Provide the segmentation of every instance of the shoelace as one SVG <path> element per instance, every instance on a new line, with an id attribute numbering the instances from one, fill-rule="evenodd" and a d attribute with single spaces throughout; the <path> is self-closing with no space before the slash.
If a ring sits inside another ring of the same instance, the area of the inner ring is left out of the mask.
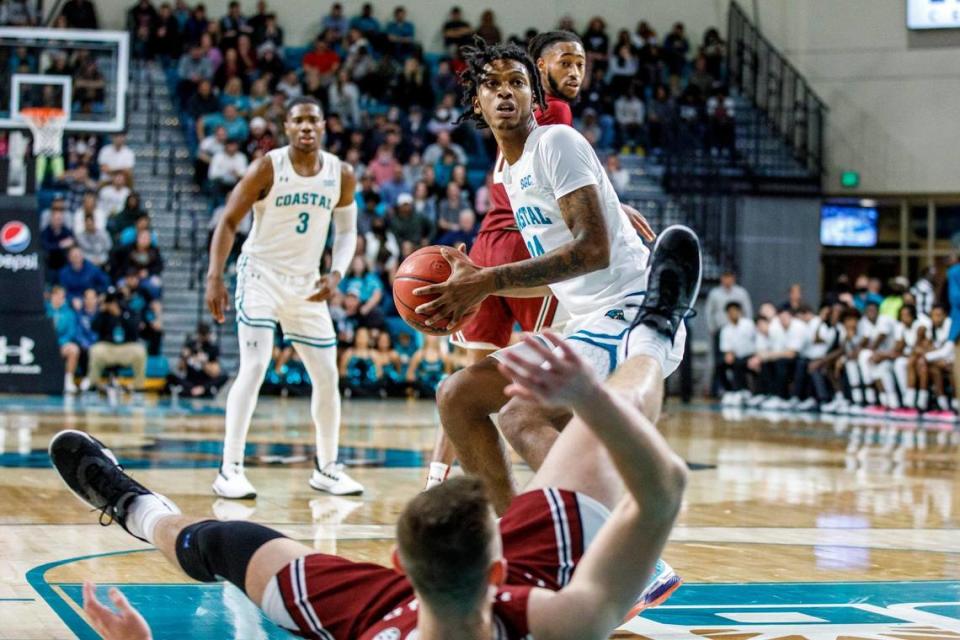
<path id="1" fill-rule="evenodd" d="M 321 474 L 338 482 L 341 478 L 344 465 L 340 463 L 330 463 L 322 469 L 317 469 Z M 333 472 L 331 473 L 326 470 L 332 467 Z"/>
<path id="2" fill-rule="evenodd" d="M 90 484 L 95 485 L 100 478 L 104 478 L 108 482 L 114 479 L 108 476 L 114 475 L 118 472 L 122 472 L 122 467 L 118 466 L 105 467 L 97 464 L 90 472 L 91 473 Z M 98 521 L 101 526 L 109 526 L 115 522 L 115 510 L 108 499 L 102 508 L 98 509 L 92 509 L 91 512 L 99 511 Z M 106 516 L 106 521 L 103 520 Z"/>

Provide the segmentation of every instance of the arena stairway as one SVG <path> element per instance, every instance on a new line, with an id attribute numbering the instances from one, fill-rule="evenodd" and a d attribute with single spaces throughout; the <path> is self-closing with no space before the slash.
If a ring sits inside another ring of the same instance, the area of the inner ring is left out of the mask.
<path id="1" fill-rule="evenodd" d="M 150 213 L 165 265 L 163 276 L 163 319 L 164 327 L 163 354 L 173 368 L 186 336 L 194 332 L 199 317 L 209 319 L 209 315 L 201 311 L 206 258 L 207 229 L 210 215 L 207 199 L 193 183 L 193 167 L 180 120 L 175 110 L 166 74 L 160 64 L 149 62 L 135 65 L 131 72 L 131 94 L 128 101 L 128 143 L 135 153 L 137 161 L 134 173 L 134 189 L 141 195 L 142 207 Z M 230 308 L 222 343 L 225 365 L 231 367 L 236 361 L 237 344 L 233 337 L 233 312 Z"/>
<path id="2" fill-rule="evenodd" d="M 664 190 L 661 185 L 665 168 L 656 159 L 635 155 L 621 156 L 621 166 L 629 172 L 629 180 L 627 186 L 620 194 L 621 200 L 637 209 L 645 217 L 656 233 L 673 224 L 685 224 L 696 230 L 702 227 L 687 206 Z M 717 281 L 723 268 L 723 261 L 720 255 L 710 251 L 710 246 L 704 243 L 703 267 L 705 281 Z"/>

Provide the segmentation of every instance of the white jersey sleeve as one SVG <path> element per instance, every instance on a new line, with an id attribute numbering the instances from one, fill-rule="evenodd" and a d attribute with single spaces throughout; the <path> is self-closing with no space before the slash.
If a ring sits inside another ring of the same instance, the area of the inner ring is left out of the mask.
<path id="1" fill-rule="evenodd" d="M 599 186 L 599 179 L 595 172 L 595 152 L 585 138 L 573 128 L 564 126 L 555 126 L 545 133 L 538 148 L 544 177 L 552 190 L 555 199 L 559 199 L 585 186 Z"/>

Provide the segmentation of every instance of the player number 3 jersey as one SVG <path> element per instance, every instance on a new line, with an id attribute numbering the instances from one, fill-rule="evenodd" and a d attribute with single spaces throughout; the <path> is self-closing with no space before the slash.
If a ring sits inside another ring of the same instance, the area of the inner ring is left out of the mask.
<path id="1" fill-rule="evenodd" d="M 315 176 L 301 176 L 295 170 L 289 155 L 289 146 L 270 151 L 266 157 L 272 162 L 274 175 L 272 187 L 266 197 L 254 203 L 254 221 L 248 238 L 243 245 L 242 252 L 278 271 L 292 275 L 316 274 L 319 270 L 322 254 L 326 244 L 333 211 L 340 199 L 341 181 L 341 162 L 335 155 L 322 151 L 322 167 Z"/>
<path id="2" fill-rule="evenodd" d="M 622 210 L 616 193 L 592 147 L 582 135 L 567 125 L 538 126 L 528 137 L 521 157 L 512 165 L 502 162 L 497 164 L 493 182 L 503 184 L 508 194 L 516 223 L 533 258 L 573 241 L 573 236 L 561 214 L 558 200 L 581 188 L 592 185 L 598 188 L 604 221 L 611 246 L 608 268 L 549 285 L 563 307 L 574 317 L 589 314 L 607 306 L 613 306 L 628 295 L 646 289 L 646 267 L 649 253 Z"/>

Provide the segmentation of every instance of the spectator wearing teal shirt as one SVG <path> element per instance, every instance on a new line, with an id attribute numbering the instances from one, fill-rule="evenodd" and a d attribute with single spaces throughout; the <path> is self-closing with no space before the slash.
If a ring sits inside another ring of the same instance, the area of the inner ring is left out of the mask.
<path id="1" fill-rule="evenodd" d="M 226 130 L 228 139 L 244 142 L 249 138 L 249 127 L 247 122 L 239 113 L 237 107 L 228 103 L 224 108 L 222 113 L 211 113 L 199 119 L 198 124 L 198 138 L 202 139 L 221 126 Z"/>
<path id="2" fill-rule="evenodd" d="M 66 290 L 60 286 L 55 286 L 51 289 L 50 298 L 46 305 L 46 315 L 53 320 L 61 356 L 64 361 L 65 372 L 64 383 L 64 393 L 74 393 L 78 390 L 75 381 L 75 375 L 81 351 L 76 342 L 76 336 L 78 323 L 76 314 L 66 301 Z"/>
<path id="3" fill-rule="evenodd" d="M 414 24 L 406 19 L 406 11 L 404 7 L 398 6 L 394 11 L 394 19 L 387 23 L 385 30 L 387 37 L 393 48 L 393 53 L 395 57 L 402 59 L 412 54 L 416 50 L 415 35 L 415 28 Z"/>
<path id="4" fill-rule="evenodd" d="M 351 262 L 348 272 L 341 281 L 340 290 L 346 295 L 352 294 L 357 296 L 360 302 L 358 313 L 361 319 L 361 325 L 373 328 L 377 328 L 383 325 L 383 316 L 379 306 L 383 298 L 383 285 L 379 277 L 374 273 L 370 272 L 362 255 L 356 255 Z"/>
<path id="5" fill-rule="evenodd" d="M 251 101 L 249 97 L 243 93 L 243 85 L 240 77 L 234 77 L 227 81 L 223 91 L 220 96 L 220 105 L 223 110 L 228 106 L 233 106 L 241 116 L 248 117 L 251 109 Z"/>
<path id="6" fill-rule="evenodd" d="M 371 3 L 365 3 L 361 9 L 361 14 L 353 17 L 350 21 L 349 28 L 359 30 L 364 36 L 369 37 L 369 35 L 378 33 L 381 29 L 379 21 L 373 17 L 373 8 Z"/>

